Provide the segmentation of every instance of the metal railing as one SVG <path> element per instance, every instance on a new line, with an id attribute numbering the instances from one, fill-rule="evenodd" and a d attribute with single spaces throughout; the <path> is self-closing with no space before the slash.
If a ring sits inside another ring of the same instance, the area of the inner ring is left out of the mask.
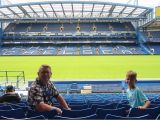
<path id="1" fill-rule="evenodd" d="M 19 85 L 22 81 L 25 85 L 25 76 L 24 71 L 0 71 L 0 81 L 2 81 L 4 82 L 0 84 L 1 85 L 5 85 L 5 86 L 10 83 L 12 85 L 14 82 L 17 89 L 18 87 L 19 89 Z"/>

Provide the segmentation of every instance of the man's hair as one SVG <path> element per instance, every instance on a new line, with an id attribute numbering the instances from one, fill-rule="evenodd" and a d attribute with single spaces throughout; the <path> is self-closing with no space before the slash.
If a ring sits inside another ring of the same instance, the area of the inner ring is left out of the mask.
<path id="1" fill-rule="evenodd" d="M 6 92 L 11 92 L 15 91 L 15 89 L 12 85 L 8 85 L 7 87 L 6 85 Z"/>
<path id="2" fill-rule="evenodd" d="M 128 79 L 137 81 L 137 73 L 134 71 L 131 70 L 127 72 L 126 76 Z"/>
<path id="3" fill-rule="evenodd" d="M 49 68 L 51 71 L 51 67 L 49 65 L 45 64 L 41 65 L 38 72 L 42 69 L 47 68 Z"/>

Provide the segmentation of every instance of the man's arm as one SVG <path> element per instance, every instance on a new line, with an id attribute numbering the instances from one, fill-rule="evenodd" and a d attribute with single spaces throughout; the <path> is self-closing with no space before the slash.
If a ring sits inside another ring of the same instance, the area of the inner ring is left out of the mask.
<path id="1" fill-rule="evenodd" d="M 50 105 L 46 104 L 42 102 L 40 102 L 40 103 L 36 105 L 36 110 L 40 111 L 41 112 L 53 110 L 56 110 L 58 112 L 56 113 L 62 114 L 62 110 L 56 107 L 54 107 Z"/>
<path id="2" fill-rule="evenodd" d="M 69 108 L 66 102 L 62 96 L 60 95 L 58 95 L 57 99 L 56 97 L 57 100 L 60 104 L 61 106 L 62 104 L 63 108 L 70 110 L 72 109 L 70 108 Z"/>

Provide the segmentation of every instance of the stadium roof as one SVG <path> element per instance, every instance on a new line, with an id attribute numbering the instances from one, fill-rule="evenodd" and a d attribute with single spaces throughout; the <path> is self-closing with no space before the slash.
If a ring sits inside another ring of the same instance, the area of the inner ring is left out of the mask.
<path id="1" fill-rule="evenodd" d="M 141 27 L 153 28 L 157 29 L 155 28 L 159 29 L 160 27 L 160 18 L 157 18 L 153 19 L 142 26 Z"/>
<path id="2" fill-rule="evenodd" d="M 0 6 L 0 19 L 1 21 L 10 20 L 23 20 L 28 19 L 26 20 L 49 19 L 58 19 L 56 20 L 65 19 L 76 19 L 80 20 L 87 19 L 94 19 L 99 20 L 104 19 L 122 19 L 120 18 L 127 19 L 136 19 L 134 20 L 142 19 L 146 18 L 145 14 L 152 12 L 153 9 L 148 7 L 138 6 L 125 4 L 106 2 L 95 2 L 77 1 L 52 1 L 48 2 L 40 2 L 28 3 L 16 4 L 10 5 Z"/>

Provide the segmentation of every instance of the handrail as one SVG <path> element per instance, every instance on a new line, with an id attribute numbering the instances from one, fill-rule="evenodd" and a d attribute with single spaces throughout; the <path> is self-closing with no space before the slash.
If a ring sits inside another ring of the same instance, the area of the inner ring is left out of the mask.
<path id="1" fill-rule="evenodd" d="M 11 71 L 3 70 L 5 71 L 0 71 L 0 73 L 4 73 L 4 75 L 0 75 L 0 79 L 3 77 L 5 79 L 5 83 L 2 84 L 5 84 L 6 87 L 6 84 L 10 83 L 9 82 L 9 78 L 16 78 L 16 82 L 10 81 L 12 83 L 10 84 L 15 83 L 16 83 L 16 88 L 19 88 L 19 84 L 22 80 L 23 81 L 25 85 L 25 76 L 24 71 Z M 9 74 L 13 73 L 12 74 L 12 75 Z"/>

